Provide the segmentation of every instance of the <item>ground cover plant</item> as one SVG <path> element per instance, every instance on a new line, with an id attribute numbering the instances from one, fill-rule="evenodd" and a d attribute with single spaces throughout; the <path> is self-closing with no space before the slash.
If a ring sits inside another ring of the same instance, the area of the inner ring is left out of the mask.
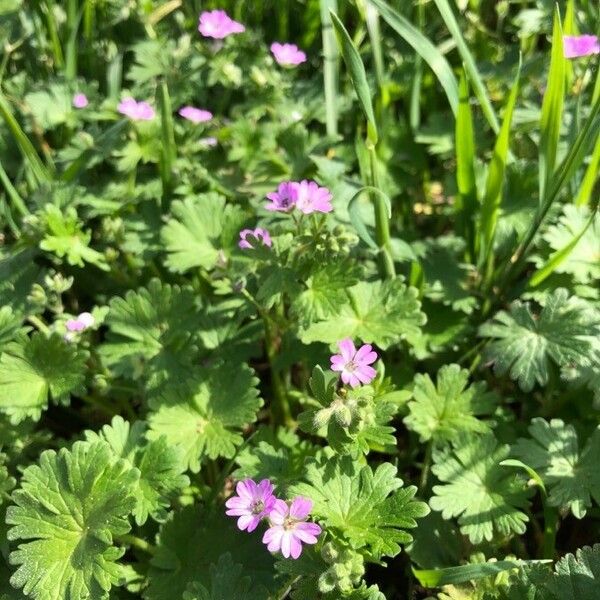
<path id="1" fill-rule="evenodd" d="M 600 144 L 599 10 L 592 0 L 420 0 L 219 0 L 0 0 L 0 516 L 0 600 L 316 600 L 469 599 L 590 600 L 600 598 L 600 218 L 597 211 Z"/>

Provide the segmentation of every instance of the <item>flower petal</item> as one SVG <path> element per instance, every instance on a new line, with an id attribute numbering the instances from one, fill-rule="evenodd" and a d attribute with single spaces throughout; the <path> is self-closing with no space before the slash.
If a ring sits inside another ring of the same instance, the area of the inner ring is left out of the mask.
<path id="1" fill-rule="evenodd" d="M 290 506 L 289 513 L 291 517 L 297 520 L 304 520 L 310 513 L 313 506 L 313 502 L 310 498 L 299 496 L 294 498 Z"/>
<path id="2" fill-rule="evenodd" d="M 340 350 L 342 356 L 347 363 L 353 359 L 356 352 L 356 349 L 353 342 L 351 338 L 346 338 L 337 343 Z"/>

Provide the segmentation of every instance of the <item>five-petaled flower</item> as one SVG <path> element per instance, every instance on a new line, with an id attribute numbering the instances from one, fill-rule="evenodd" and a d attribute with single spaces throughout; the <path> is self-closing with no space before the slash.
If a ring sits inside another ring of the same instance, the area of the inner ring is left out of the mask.
<path id="1" fill-rule="evenodd" d="M 269 193 L 266 196 L 271 202 L 265 206 L 266 210 L 273 211 L 281 211 L 286 212 L 292 209 L 296 202 L 296 188 L 298 184 L 295 182 L 287 181 L 279 184 L 277 191 Z"/>
<path id="2" fill-rule="evenodd" d="M 73 107 L 78 108 L 84 108 L 88 106 L 88 99 L 85 94 L 81 93 L 77 93 L 73 96 L 72 103 Z"/>
<path id="3" fill-rule="evenodd" d="M 253 249 L 254 247 L 247 238 L 248 236 L 252 236 L 261 242 L 263 246 L 271 247 L 272 241 L 268 231 L 259 227 L 254 229 L 247 229 L 241 230 L 239 235 L 240 239 L 238 243 L 238 246 L 243 249 Z"/>
<path id="4" fill-rule="evenodd" d="M 298 46 L 294 44 L 274 42 L 270 48 L 275 59 L 278 64 L 286 66 L 296 66 L 306 61 L 306 54 L 298 48 Z"/>
<path id="5" fill-rule="evenodd" d="M 209 111 L 191 106 L 184 106 L 178 111 L 179 115 L 188 120 L 196 124 L 209 121 L 213 118 L 213 114 Z"/>
<path id="6" fill-rule="evenodd" d="M 238 482 L 236 489 L 238 495 L 230 498 L 225 502 L 227 509 L 226 514 L 230 516 L 235 516 L 239 517 L 237 523 L 238 529 L 250 532 L 254 531 L 262 519 L 269 515 L 275 504 L 276 498 L 273 494 L 273 486 L 268 479 L 264 479 L 258 484 L 251 479 Z"/>
<path id="7" fill-rule="evenodd" d="M 137 102 L 134 98 L 128 97 L 120 101 L 117 108 L 118 112 L 128 117 L 133 120 L 139 121 L 146 120 L 152 120 L 155 116 L 155 112 L 152 106 L 148 103 L 144 101 Z"/>
<path id="8" fill-rule="evenodd" d="M 302 551 L 302 544 L 317 544 L 317 537 L 322 531 L 320 525 L 306 521 L 312 507 L 312 501 L 308 498 L 299 496 L 294 499 L 289 506 L 284 500 L 277 499 L 274 506 L 269 515 L 270 528 L 264 534 L 262 541 L 266 544 L 269 551 L 274 552 L 280 551 L 285 558 L 297 559 Z"/>
<path id="9" fill-rule="evenodd" d="M 307 214 L 315 212 L 327 213 L 333 210 L 331 203 L 332 195 L 328 189 L 324 187 L 320 187 L 317 183 L 313 181 L 304 180 L 295 184 L 295 205 L 302 213 Z"/>
<path id="10" fill-rule="evenodd" d="M 376 370 L 370 365 L 376 361 L 378 357 L 377 353 L 372 350 L 372 346 L 368 344 L 363 345 L 357 350 L 353 342 L 350 338 L 342 339 L 338 344 L 340 354 L 332 355 L 330 359 L 331 363 L 331 370 L 341 372 L 341 378 L 344 384 L 348 384 L 352 387 L 370 383 L 376 377 Z"/>
<path id="11" fill-rule="evenodd" d="M 234 20 L 223 10 L 213 10 L 200 13 L 198 29 L 202 36 L 218 39 L 222 39 L 232 34 L 241 33 L 245 31 L 245 26 Z"/>
<path id="12" fill-rule="evenodd" d="M 84 330 L 92 326 L 96 322 L 92 314 L 88 312 L 82 312 L 75 318 L 66 320 L 66 329 L 70 332 L 79 332 Z"/>
<path id="13" fill-rule="evenodd" d="M 589 35 L 571 36 L 565 35 L 563 38 L 563 52 L 565 58 L 575 58 L 598 54 L 600 53 L 600 45 L 598 37 L 594 35 Z"/>

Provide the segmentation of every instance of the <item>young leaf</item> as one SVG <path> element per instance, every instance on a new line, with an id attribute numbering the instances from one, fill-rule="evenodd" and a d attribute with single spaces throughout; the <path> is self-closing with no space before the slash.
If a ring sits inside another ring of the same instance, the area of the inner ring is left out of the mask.
<path id="1" fill-rule="evenodd" d="M 8 415 L 14 425 L 28 418 L 39 419 L 43 410 L 47 409 L 49 398 L 58 404 L 68 404 L 71 393 L 82 393 L 85 376 L 85 365 L 88 354 L 63 340 L 57 333 L 48 338 L 41 333 L 35 333 L 24 342 L 15 342 L 8 344 L 0 358 L 0 410 Z"/>
<path id="2" fill-rule="evenodd" d="M 417 491 L 415 486 L 403 487 L 403 482 L 396 477 L 397 469 L 389 463 L 380 464 L 374 473 L 369 466 L 360 466 L 348 457 L 309 462 L 306 471 L 306 483 L 299 483 L 291 487 L 290 494 L 301 495 L 311 498 L 314 503 L 313 514 L 323 522 L 326 529 L 338 534 L 354 549 L 364 548 L 375 561 L 384 556 L 395 556 L 401 551 L 400 544 L 409 544 L 412 538 L 405 530 L 417 526 L 416 519 L 427 515 L 429 510 L 426 504 L 412 499 Z"/>
<path id="3" fill-rule="evenodd" d="M 581 367 L 591 366 L 592 343 L 594 336 L 600 335 L 600 314 L 589 305 L 574 298 L 569 298 L 567 290 L 560 288 L 548 297 L 545 305 L 538 317 L 533 315 L 529 305 L 517 301 L 512 304 L 509 312 L 501 311 L 495 316 L 494 320 L 483 325 L 478 332 L 480 336 L 493 338 L 487 349 L 487 356 L 494 364 L 494 371 L 501 376 L 509 372 L 511 378 L 518 381 L 519 385 L 523 391 L 530 391 L 536 382 L 542 386 L 548 382 L 549 372 L 553 363 L 559 367 L 564 367 L 572 363 Z"/>
<path id="4" fill-rule="evenodd" d="M 125 552 L 114 545 L 114 537 L 128 533 L 131 527 L 127 518 L 135 505 L 134 491 L 138 478 L 138 471 L 129 467 L 125 461 L 113 461 L 108 444 L 102 443 L 75 442 L 71 450 L 63 449 L 57 453 L 51 450 L 42 453 L 39 464 L 28 467 L 24 472 L 19 489 L 12 494 L 16 506 L 8 507 L 6 520 L 11 527 L 7 533 L 10 540 L 33 540 L 21 544 L 10 556 L 10 563 L 19 567 L 11 578 L 11 584 L 36 600 L 56 600 L 60 598 L 93 598 L 99 600 L 108 600 L 110 588 L 119 582 L 120 569 L 116 562 Z"/>
<path id="5" fill-rule="evenodd" d="M 597 462 L 600 455 L 600 428 L 594 431 L 583 450 L 579 451 L 578 437 L 574 427 L 558 419 L 554 419 L 548 422 L 540 418 L 534 418 L 528 430 L 532 439 L 520 439 L 513 448 L 512 452 L 540 474 L 549 491 L 548 500 L 550 505 L 558 507 L 568 507 L 576 518 L 582 519 L 591 505 L 592 498 L 600 504 L 600 476 L 597 466 Z"/>
<path id="6" fill-rule="evenodd" d="M 509 447 L 498 445 L 492 433 L 477 437 L 461 437 L 454 450 L 434 451 L 434 465 L 431 470 L 443 484 L 433 486 L 434 495 L 429 502 L 433 510 L 440 511 L 446 520 L 457 516 L 461 532 L 469 537 L 471 543 L 478 544 L 484 540 L 491 541 L 496 533 L 506 536 L 516 533 L 522 535 L 525 531 L 528 518 L 524 511 L 528 504 L 527 497 L 529 492 L 515 474 L 498 464 L 509 455 Z"/>
<path id="7" fill-rule="evenodd" d="M 484 433 L 490 430 L 490 423 L 477 418 L 480 415 L 490 415 L 495 410 L 496 398 L 494 394 L 486 391 L 484 382 L 477 382 L 469 386 L 468 382 L 469 372 L 455 364 L 443 366 L 438 372 L 436 386 L 428 375 L 416 374 L 412 401 L 408 403 L 409 415 L 403 420 L 407 427 L 419 434 L 421 441 L 450 442 L 462 433 Z"/>
<path id="8" fill-rule="evenodd" d="M 303 343 L 308 344 L 315 341 L 334 343 L 346 337 L 357 339 L 367 343 L 373 343 L 384 349 L 404 339 L 412 340 L 420 336 L 420 327 L 425 321 L 425 315 L 421 312 L 417 289 L 405 285 L 401 276 L 391 280 L 371 282 L 361 282 L 347 290 L 348 301 L 339 307 L 337 314 L 300 330 L 300 336 Z"/>
<path id="9" fill-rule="evenodd" d="M 244 365 L 223 363 L 209 368 L 197 368 L 192 379 L 180 386 L 168 386 L 152 399 L 149 419 L 150 431 L 147 436 L 152 440 L 164 435 L 169 443 L 180 447 L 186 465 L 194 472 L 198 472 L 204 456 L 214 459 L 220 456 L 230 458 L 234 456 L 236 447 L 242 443 L 241 428 L 256 420 L 258 411 L 263 402 L 256 387 L 258 380 L 251 369 Z M 234 371 L 235 377 L 230 376 Z"/>
<path id="10" fill-rule="evenodd" d="M 135 491 L 136 503 L 133 513 L 137 524 L 142 526 L 150 516 L 159 521 L 164 520 L 167 514 L 165 508 L 169 507 L 171 499 L 189 482 L 187 477 L 181 474 L 184 466 L 176 449 L 168 444 L 166 438 L 162 437 L 150 442 L 146 441 L 146 424 L 142 421 L 138 421 L 131 425 L 120 416 L 115 416 L 109 425 L 105 425 L 98 434 L 88 430 L 85 435 L 88 442 L 105 441 L 109 446 L 115 459 L 122 459 L 132 468 L 137 468 L 141 474 Z"/>
<path id="11" fill-rule="evenodd" d="M 170 270 L 177 273 L 183 273 L 194 267 L 213 269 L 217 263 L 222 251 L 225 258 L 236 245 L 238 233 L 247 217 L 239 207 L 226 205 L 224 197 L 214 193 L 210 193 L 197 197 L 174 202 L 172 208 L 173 216 L 162 229 L 161 238 L 168 253 L 166 263 Z"/>

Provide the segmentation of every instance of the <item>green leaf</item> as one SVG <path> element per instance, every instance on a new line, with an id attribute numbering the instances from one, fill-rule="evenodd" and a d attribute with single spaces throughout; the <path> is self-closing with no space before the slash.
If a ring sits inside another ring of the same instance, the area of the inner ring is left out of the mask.
<path id="1" fill-rule="evenodd" d="M 480 381 L 468 386 L 469 372 L 458 365 L 453 364 L 443 366 L 438 372 L 435 386 L 428 374 L 416 374 L 412 401 L 408 403 L 409 414 L 404 420 L 406 427 L 418 433 L 422 442 L 433 440 L 437 442 L 450 442 L 462 433 L 484 433 L 490 430 L 492 423 L 481 420 L 477 416 L 493 414 L 496 404 L 496 395 L 486 391 L 486 384 Z"/>
<path id="2" fill-rule="evenodd" d="M 424 324 L 426 317 L 420 310 L 417 289 L 406 286 L 400 276 L 391 280 L 371 282 L 361 282 L 347 290 L 348 298 L 347 302 L 339 306 L 337 314 L 300 330 L 300 339 L 306 344 L 317 341 L 328 343 L 334 343 L 344 338 L 348 337 L 368 343 L 373 343 L 384 349 L 405 339 L 410 342 L 420 336 L 420 326 Z"/>
<path id="3" fill-rule="evenodd" d="M 195 267 L 210 269 L 214 268 L 223 252 L 223 260 L 230 254 L 237 241 L 237 235 L 247 217 L 238 206 L 226 205 L 225 198 L 215 193 L 210 193 L 196 197 L 174 202 L 172 206 L 172 217 L 162 229 L 161 239 L 168 253 L 166 263 L 169 269 L 177 273 L 183 273 Z"/>
<path id="4" fill-rule="evenodd" d="M 8 415 L 12 423 L 16 424 L 28 418 L 39 419 L 43 410 L 47 408 L 49 399 L 58 404 L 68 404 L 70 395 L 82 393 L 88 354 L 63 340 L 57 333 L 48 338 L 40 333 L 34 333 L 32 337 L 21 343 L 14 342 L 8 345 L 0 358 L 0 410 Z"/>
<path id="5" fill-rule="evenodd" d="M 152 411 L 149 417 L 150 431 L 148 435 L 149 439 L 157 439 L 163 434 L 169 443 L 180 447 L 186 465 L 194 472 L 198 472 L 203 457 L 214 459 L 220 456 L 230 458 L 234 456 L 236 447 L 242 443 L 241 429 L 256 420 L 258 411 L 263 402 L 256 387 L 258 380 L 251 369 L 245 365 L 223 363 L 209 368 L 196 368 L 192 379 L 182 385 L 171 385 L 164 388 L 151 402 Z"/>
<path id="6" fill-rule="evenodd" d="M 27 331 L 22 326 L 22 320 L 15 315 L 11 306 L 2 306 L 0 309 L 0 353 L 4 350 L 7 344 L 15 339 L 18 334 Z"/>
<path id="7" fill-rule="evenodd" d="M 448 0 L 434 0 L 437 7 L 451 35 L 455 42 L 475 93 L 482 109 L 482 111 L 494 133 L 498 133 L 500 127 L 482 79 L 480 75 L 474 58 L 464 38 L 458 23 Z"/>
<path id="8" fill-rule="evenodd" d="M 125 551 L 113 545 L 113 536 L 124 535 L 131 529 L 127 518 L 135 504 L 134 491 L 138 478 L 138 472 L 127 465 L 125 461 L 113 461 L 109 447 L 103 443 L 76 442 L 71 450 L 63 449 L 57 453 L 51 450 L 43 452 L 38 465 L 29 466 L 24 472 L 19 489 L 12 494 L 15 505 L 8 508 L 6 521 L 12 526 L 8 533 L 9 540 L 33 540 L 21 544 L 10 556 L 11 564 L 20 566 L 11 578 L 11 584 L 36 600 L 48 600 L 89 598 L 108 600 L 110 588 L 119 582 L 120 568 L 116 562 Z"/>
<path id="9" fill-rule="evenodd" d="M 243 565 L 234 563 L 230 553 L 226 553 L 220 556 L 217 564 L 211 564 L 209 571 L 210 575 L 210 583 L 208 588 L 200 582 L 194 582 L 188 585 L 187 591 L 183 595 L 183 600 L 254 600 L 267 593 L 265 589 L 257 590 L 252 589 L 253 585 L 251 577 L 243 575 Z"/>
<path id="10" fill-rule="evenodd" d="M 451 108 L 454 114 L 457 113 L 459 102 L 458 84 L 451 67 L 444 56 L 424 35 L 396 10 L 392 8 L 383 0 L 367 0 L 377 8 L 381 16 L 428 64 L 438 79 L 447 96 Z"/>
<path id="11" fill-rule="evenodd" d="M 454 450 L 434 451 L 434 465 L 431 470 L 443 484 L 433 486 L 434 495 L 429 502 L 433 510 L 440 511 L 446 520 L 457 516 L 461 532 L 469 537 L 471 543 L 476 544 L 494 539 L 495 533 L 505 536 L 525 533 L 528 518 L 524 511 L 528 504 L 527 499 L 529 492 L 517 476 L 498 464 L 509 455 L 509 447 L 505 445 L 498 445 L 492 433 L 477 437 L 460 437 Z"/>
<path id="12" fill-rule="evenodd" d="M 361 466 L 347 457 L 308 462 L 306 470 L 306 483 L 299 483 L 291 487 L 290 494 L 309 496 L 314 502 L 312 514 L 324 523 L 326 529 L 340 536 L 354 549 L 365 549 L 373 560 L 378 560 L 383 556 L 395 556 L 401 551 L 400 544 L 409 544 L 412 538 L 405 530 L 416 527 L 416 519 L 429 513 L 427 504 L 413 499 L 417 490 L 415 486 L 403 487 L 403 482 L 396 477 L 397 469 L 389 463 L 380 464 L 374 473 L 369 466 Z"/>
<path id="13" fill-rule="evenodd" d="M 596 600 L 600 587 L 600 544 L 596 544 L 592 547 L 587 546 L 577 550 L 575 554 L 566 554 L 555 564 L 555 575 L 547 582 L 546 587 L 552 600 Z"/>
<path id="14" fill-rule="evenodd" d="M 199 581 L 204 585 L 211 580 L 211 566 L 219 561 L 222 554 L 229 553 L 233 564 L 244 564 L 244 575 L 252 580 L 251 592 L 253 600 L 268 600 L 268 592 L 274 593 L 277 588 L 274 578 L 273 558 L 260 542 L 260 536 L 241 535 L 235 524 L 235 519 L 225 517 L 221 506 L 216 514 L 207 512 L 195 505 L 172 514 L 160 530 L 157 551 L 153 557 L 148 575 L 149 584 L 144 594 L 145 600 L 172 600 L 182 597 L 189 585 Z M 218 600 L 235 600 L 232 596 L 222 596 Z"/>
<path id="15" fill-rule="evenodd" d="M 165 520 L 171 499 L 185 486 L 189 484 L 188 478 L 181 474 L 184 466 L 176 449 L 168 444 L 166 438 L 162 437 L 150 442 L 146 441 L 146 424 L 142 421 L 137 421 L 132 425 L 119 416 L 114 416 L 110 425 L 105 425 L 99 433 L 85 431 L 86 440 L 90 442 L 104 441 L 108 444 L 115 459 L 122 459 L 132 468 L 137 468 L 140 474 L 135 492 L 136 504 L 133 512 L 137 525 L 143 525 L 150 516 L 159 521 Z"/>
<path id="16" fill-rule="evenodd" d="M 591 354 L 593 337 L 600 334 L 600 314 L 588 304 L 575 298 L 569 298 L 567 290 L 560 288 L 548 297 L 546 304 L 539 315 L 535 316 L 531 311 L 530 306 L 517 301 L 512 304 L 509 312 L 501 311 L 495 316 L 494 320 L 483 325 L 478 332 L 480 336 L 493 338 L 487 349 L 487 356 L 494 364 L 494 371 L 501 376 L 509 372 L 511 378 L 518 381 L 522 391 L 530 391 L 536 382 L 544 386 L 548 381 L 552 363 L 561 368 L 573 364 L 583 367 L 591 365 Z"/>
<path id="17" fill-rule="evenodd" d="M 564 55 L 562 38 L 563 34 L 560 19 L 560 12 L 557 4 L 554 13 L 551 54 L 549 76 L 542 105 L 540 128 L 539 159 L 540 203 L 543 203 L 550 188 L 550 183 L 555 170 L 558 145 L 562 121 L 565 90 L 567 60 Z"/>
<path id="18" fill-rule="evenodd" d="M 332 10 L 330 13 L 332 22 L 335 30 L 337 41 L 347 68 L 350 74 L 353 86 L 368 123 L 368 139 L 374 146 L 377 142 L 378 138 L 377 126 L 371 99 L 371 92 L 367 80 L 366 72 L 359 53 L 352 40 L 348 32 L 339 18 Z"/>
<path id="19" fill-rule="evenodd" d="M 538 472 L 548 489 L 548 501 L 550 505 L 562 508 L 568 507 L 576 518 L 582 519 L 592 504 L 592 497 L 596 503 L 600 503 L 600 475 L 597 468 L 598 457 L 600 456 L 600 428 L 595 429 L 581 452 L 579 450 L 578 436 L 573 426 L 565 424 L 562 420 L 554 419 L 549 422 L 539 418 L 534 418 L 529 428 L 531 439 L 520 439 L 513 448 L 512 453 L 521 459 Z"/>

